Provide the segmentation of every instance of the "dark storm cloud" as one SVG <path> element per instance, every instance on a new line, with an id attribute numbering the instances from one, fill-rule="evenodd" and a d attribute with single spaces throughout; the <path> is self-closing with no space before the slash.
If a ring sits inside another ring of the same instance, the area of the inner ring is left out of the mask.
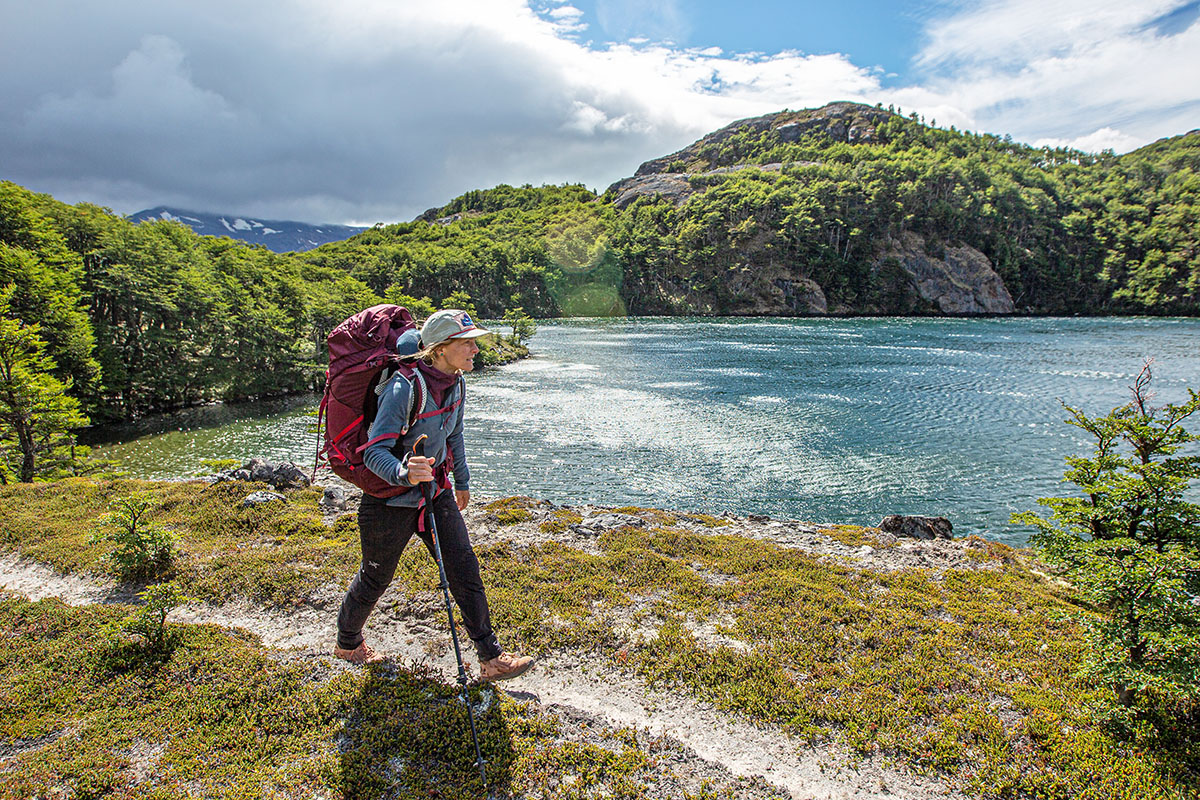
<path id="1" fill-rule="evenodd" d="M 40 2 L 6 12 L 0 118 L 2 176 L 69 201 L 93 200 L 126 212 L 157 203 L 320 221 L 370 221 L 408 218 L 465 190 L 502 183 L 580 181 L 597 188 L 633 172 L 640 161 L 670 151 L 736 116 L 768 110 L 812 94 L 776 91 L 771 79 L 743 82 L 744 93 L 770 95 L 691 104 L 679 100 L 690 92 L 694 64 L 717 56 L 619 48 L 600 54 L 558 37 L 554 15 L 539 17 L 514 0 L 460 3 L 438 11 L 423 3 L 354 1 L 333 9 L 314 3 L 115 3 Z M 861 71 L 845 62 L 814 66 L 794 54 L 775 62 L 776 70 L 813 71 L 812 83 L 853 88 L 862 83 Z"/>
<path id="2" fill-rule="evenodd" d="M 540 3 L 536 13 L 520 0 L 459 0 L 438 4 L 413 0 L 263 0 L 255 3 L 110 0 L 106 3 L 0 0 L 0 176 L 72 203 L 88 199 L 126 213 L 162 203 L 186 208 L 323 222 L 371 222 L 407 219 L 468 189 L 505 183 L 581 182 L 598 189 L 633 172 L 644 159 L 666 154 L 733 119 L 838 100 L 889 101 L 963 127 L 1037 134 L 1118 147 L 1178 132 L 1171 110 L 1195 99 L 1195 24 L 1169 38 L 1137 33 L 1139 24 L 1181 6 L 1170 0 L 1118 17 L 1079 14 L 1092 22 L 1075 61 L 1045 56 L 1062 49 L 1059 36 L 1043 42 L 1018 24 L 1035 0 L 1004 0 L 931 26 L 932 44 L 922 56 L 930 74 L 927 85 L 882 91 L 876 73 L 837 54 L 748 56 L 654 44 L 589 46 L 581 43 L 579 12 L 567 3 Z M 1098 109 L 1115 103 L 1139 112 L 1117 131 Z M 1039 71 L 1036 82 L 1005 65 L 1014 51 Z M 1108 63 L 1120 65 L 1099 88 L 1092 76 Z M 971 70 L 939 70 L 938 64 L 960 62 L 971 53 Z M 1140 63 L 1153 65 L 1154 82 L 1141 73 Z M 1080 105 L 1101 90 L 1103 104 Z M 1099 67 L 1084 59 L 1112 53 Z"/>
<path id="3" fill-rule="evenodd" d="M 521 40 L 502 40 L 494 27 L 463 25 L 398 15 L 392 26 L 374 30 L 326 17 L 300 4 L 275 4 L 273 8 L 207 4 L 205 14 L 170 4 L 116 4 L 67 10 L 62 3 L 24 9 L 6 33 L 3 124 L 5 177 L 72 199 L 100 198 L 124 211 L 159 202 L 304 218 L 370 221 L 408 216 L 464 190 L 501 181 L 594 180 L 618 177 L 609 164 L 598 170 L 571 147 L 573 138 L 614 155 L 623 134 L 603 131 L 573 137 L 561 128 L 574 112 L 561 78 Z M 386 8 L 363 6 L 367 24 L 387 19 Z M 623 169 L 637 167 L 634 154 Z"/>

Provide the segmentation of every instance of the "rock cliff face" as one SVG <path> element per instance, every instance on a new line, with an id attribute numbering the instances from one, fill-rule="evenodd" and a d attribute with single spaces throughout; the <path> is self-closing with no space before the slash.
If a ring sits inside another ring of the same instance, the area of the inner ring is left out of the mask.
<path id="1" fill-rule="evenodd" d="M 1008 314 L 1015 312 L 1013 301 L 1001 278 L 983 253 L 969 246 L 945 247 L 941 258 L 926 252 L 925 242 L 917 235 L 910 233 L 886 243 L 876 261 L 877 268 L 892 259 L 903 273 L 898 295 L 880 306 L 869 308 L 830 308 L 823 287 L 806 275 L 803 265 L 787 265 L 774 260 L 763 264 L 746 264 L 728 276 L 727 289 L 734 299 L 727 313 L 750 315 L 820 315 L 851 312 L 890 313 L 934 312 L 947 315 Z"/>
<path id="2" fill-rule="evenodd" d="M 702 154 L 712 151 L 711 145 L 721 146 L 737 134 L 745 132 L 756 134 L 773 131 L 781 143 L 795 142 L 812 133 L 823 133 L 832 141 L 869 143 L 875 141 L 876 125 L 894 114 L 886 110 L 863 104 L 847 102 L 834 102 L 820 108 L 797 111 L 785 111 L 737 121 L 703 137 L 680 151 L 645 162 L 636 171 L 635 176 L 665 173 L 682 161 L 686 168 L 705 162 L 701 169 L 732 166 L 737 163 L 735 154 L 730 154 L 733 159 L 727 163 Z"/>
<path id="3" fill-rule="evenodd" d="M 923 238 L 913 233 L 907 233 L 898 239 L 889 241 L 876 261 L 877 265 L 893 258 L 910 277 L 912 288 L 922 300 L 932 304 L 943 314 L 1009 314 L 1014 312 L 1014 303 L 1002 279 L 995 271 L 990 261 L 981 251 L 969 246 L 945 247 L 943 256 L 938 258 L 928 253 Z"/>
<path id="4" fill-rule="evenodd" d="M 656 196 L 669 200 L 677 206 L 681 204 L 698 191 L 692 186 L 690 178 L 698 178 L 750 169 L 772 172 L 780 172 L 783 166 L 780 162 L 760 165 L 747 164 L 722 167 L 695 173 L 662 173 L 640 174 L 621 180 L 609 187 L 608 191 L 614 194 L 613 204 L 618 208 L 623 209 L 641 196 Z"/>
<path id="5" fill-rule="evenodd" d="M 1008 314 L 1014 312 L 1013 298 L 985 253 L 966 245 L 928 247 L 922 237 L 911 232 L 870 242 L 859 268 L 870 268 L 872 286 L 843 303 L 815 280 L 812 265 L 789 262 L 769 236 L 737 244 L 732 265 L 721 267 L 720 289 L 683 290 L 692 279 L 666 274 L 650 280 L 648 296 L 660 299 L 667 308 L 697 312 L 757 315 L 822 315 L 830 313 L 934 314 Z M 781 112 L 735 122 L 676 152 L 641 164 L 634 175 L 611 185 L 606 197 L 622 210 L 643 196 L 665 200 L 679 207 L 717 182 L 713 177 L 746 170 L 780 173 L 787 168 L 794 179 L 803 180 L 804 170 L 790 171 L 802 164 L 748 163 L 777 144 L 796 142 L 814 134 L 838 143 L 877 143 L 879 127 L 893 112 L 856 103 L 833 103 L 817 109 Z"/>
<path id="6" fill-rule="evenodd" d="M 819 284 L 804 275 L 802 270 L 775 262 L 762 266 L 745 265 L 729 278 L 728 289 L 737 298 L 730 313 L 742 315 L 805 316 L 827 314 L 829 309 L 824 291 Z"/>
<path id="7" fill-rule="evenodd" d="M 773 258 L 763 259 L 763 252 L 752 243 L 745 250 L 746 262 L 726 274 L 722 301 L 718 302 L 715 295 L 680 292 L 669 281 L 658 284 L 655 291 L 676 308 L 689 308 L 695 313 L 717 313 L 754 316 L 822 316 L 828 314 L 924 314 L 965 315 L 1014 313 L 1014 303 L 1004 283 L 984 254 L 970 246 L 946 246 L 940 254 L 927 253 L 925 240 L 915 234 L 910 233 L 883 243 L 872 265 L 878 284 L 887 288 L 874 303 L 852 306 L 835 304 L 832 308 L 823 287 L 809 276 L 805 264 L 789 264 Z"/>

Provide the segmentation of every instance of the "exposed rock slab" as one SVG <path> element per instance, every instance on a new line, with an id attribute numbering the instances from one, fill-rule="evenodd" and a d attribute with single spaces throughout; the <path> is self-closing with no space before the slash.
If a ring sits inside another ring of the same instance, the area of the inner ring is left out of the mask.
<path id="1" fill-rule="evenodd" d="M 618 209 L 624 209 L 640 197 L 646 196 L 657 197 L 671 202 L 677 206 L 681 205 L 700 190 L 692 186 L 691 179 L 728 174 L 749 169 L 770 172 L 781 172 L 783 164 L 779 163 L 758 164 L 744 164 L 722 167 L 702 172 L 692 173 L 665 173 L 640 174 L 619 181 L 611 185 L 607 191 L 616 194 L 613 203 Z"/>
<path id="2" fill-rule="evenodd" d="M 895 536 L 921 540 L 944 539 L 948 540 L 953 538 L 952 525 L 949 520 L 944 517 L 912 516 L 899 515 L 888 515 L 877 525 L 879 529 Z"/>
<path id="3" fill-rule="evenodd" d="M 687 175 L 680 173 L 664 173 L 641 176 L 634 176 L 615 183 L 608 190 L 615 193 L 614 205 L 620 209 L 624 209 L 640 197 L 647 196 L 662 198 L 679 206 L 695 193 L 689 182 Z"/>
<path id="4" fill-rule="evenodd" d="M 865 104 L 846 102 L 834 102 L 819 108 L 796 111 L 784 111 L 736 121 L 703 137 L 680 151 L 645 162 L 635 171 L 637 176 L 664 173 L 677 161 L 688 163 L 699 158 L 700 151 L 707 145 L 720 145 L 740 132 L 762 133 L 773 129 L 783 143 L 795 142 L 810 134 L 823 134 L 835 142 L 876 142 L 876 127 L 895 113 Z M 730 164 L 713 164 L 714 168 Z"/>
<path id="5" fill-rule="evenodd" d="M 876 260 L 876 265 L 893 258 L 911 278 L 913 288 L 922 299 L 932 303 L 944 314 L 1012 314 L 1015 308 L 1011 295 L 986 255 L 970 246 L 946 247 L 941 257 L 930 254 L 922 237 L 909 231 L 898 239 L 891 240 Z"/>

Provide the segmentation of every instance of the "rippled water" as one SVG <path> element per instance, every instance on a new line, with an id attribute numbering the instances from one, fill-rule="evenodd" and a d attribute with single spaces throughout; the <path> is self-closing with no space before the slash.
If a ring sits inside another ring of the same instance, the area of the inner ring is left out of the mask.
<path id="1" fill-rule="evenodd" d="M 637 504 L 680 509 L 768 514 L 779 517 L 872 524 L 888 513 L 947 515 L 958 533 L 974 532 L 1019 543 L 1026 533 L 1007 524 L 1011 512 L 1032 508 L 1036 497 L 1060 493 L 1064 456 L 1087 449 L 1077 430 L 1065 424 L 1060 400 L 1096 415 L 1126 401 L 1129 386 L 1146 357 L 1155 357 L 1155 386 L 1162 401 L 1181 401 L 1185 386 L 1200 387 L 1200 319 L 858 319 L 840 320 L 684 319 L 625 319 L 541 323 L 531 359 L 470 377 L 467 444 L 477 494 L 526 494 L 565 503 Z M 245 406 L 204 411 L 173 420 L 187 430 L 150 435 L 100 449 L 147 478 L 195 472 L 202 458 L 265 456 L 311 463 L 314 445 L 308 399 L 259 409 L 260 417 L 216 424 L 203 415 L 247 413 Z"/>

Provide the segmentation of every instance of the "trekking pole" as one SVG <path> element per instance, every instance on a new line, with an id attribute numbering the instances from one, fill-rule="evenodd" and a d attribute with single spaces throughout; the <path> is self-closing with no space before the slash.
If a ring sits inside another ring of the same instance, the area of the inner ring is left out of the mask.
<path id="1" fill-rule="evenodd" d="M 433 546 L 433 553 L 439 572 L 440 585 L 445 603 L 458 669 L 458 681 L 460 685 L 462 699 L 466 707 L 476 756 L 476 764 L 479 770 L 485 794 L 488 793 L 484 759 L 481 752 L 473 712 L 467 692 L 467 678 L 455 625 L 448 582 L 441 552 L 432 505 L 434 496 L 433 481 L 426 481 L 421 484 Z M 424 456 L 424 441 L 428 436 L 422 434 L 413 445 L 413 455 Z"/>

